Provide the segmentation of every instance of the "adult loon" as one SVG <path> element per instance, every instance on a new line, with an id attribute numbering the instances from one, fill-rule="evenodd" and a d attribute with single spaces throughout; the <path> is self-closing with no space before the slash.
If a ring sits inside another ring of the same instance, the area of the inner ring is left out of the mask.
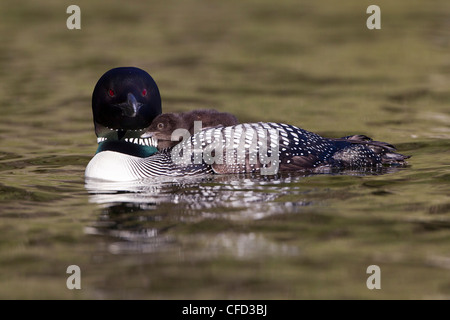
<path id="1" fill-rule="evenodd" d="M 140 137 L 150 125 L 153 119 L 162 113 L 160 93 L 157 85 L 153 78 L 145 71 L 134 67 L 119 67 L 107 71 L 98 81 L 94 89 L 92 96 L 92 108 L 95 131 L 99 145 L 97 152 L 98 153 L 104 150 L 115 150 L 132 154 L 136 153 L 140 156 L 147 156 L 156 152 L 156 148 L 150 144 L 148 140 L 143 141 L 139 140 Z M 137 141 L 141 141 L 142 147 L 136 144 Z"/>
<path id="2" fill-rule="evenodd" d="M 188 131 L 191 136 L 199 125 L 203 129 L 220 126 L 231 126 L 239 123 L 236 117 L 232 114 L 211 109 L 207 109 L 203 110 L 196 110 L 180 113 L 167 113 L 157 116 L 147 130 L 146 134 L 140 137 L 146 138 L 153 137 L 158 141 L 157 149 L 162 150 L 169 149 L 176 145 L 181 140 L 181 136 L 177 136 L 173 134 L 176 129 L 184 129 Z"/>
<path id="3" fill-rule="evenodd" d="M 325 169 L 336 169 L 372 167 L 379 167 L 385 165 L 402 165 L 408 157 L 395 152 L 395 148 L 388 143 L 376 141 L 362 135 L 356 135 L 335 139 L 325 138 L 313 133 L 288 124 L 270 123 L 247 123 L 230 126 L 208 128 L 184 137 L 183 141 L 168 151 L 157 152 L 157 141 L 152 137 L 148 137 L 147 129 L 155 118 L 161 113 L 161 99 L 157 85 L 150 75 L 141 69 L 130 67 L 112 69 L 104 74 L 99 80 L 94 89 L 92 101 L 95 129 L 99 145 L 96 153 L 87 166 L 85 173 L 86 178 L 114 181 L 130 181 L 159 176 L 180 176 L 204 174 L 249 173 L 274 174 L 281 172 L 304 171 L 321 172 Z"/>

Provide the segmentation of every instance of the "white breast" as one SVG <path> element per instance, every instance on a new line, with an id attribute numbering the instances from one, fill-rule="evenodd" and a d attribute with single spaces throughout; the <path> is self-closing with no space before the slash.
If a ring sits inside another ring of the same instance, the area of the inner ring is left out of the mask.
<path id="1" fill-rule="evenodd" d="M 104 152 L 97 153 L 91 160 L 87 166 L 85 172 L 85 177 L 88 178 L 112 181 L 132 181 L 141 178 L 137 173 L 133 171 L 133 167 L 129 164 L 133 162 L 139 162 L 140 158 L 117 152 L 111 151 L 102 151 Z"/>

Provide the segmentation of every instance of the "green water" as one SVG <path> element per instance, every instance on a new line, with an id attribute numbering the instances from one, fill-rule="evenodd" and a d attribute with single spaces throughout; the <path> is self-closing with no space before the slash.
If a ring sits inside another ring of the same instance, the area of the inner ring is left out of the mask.
<path id="1" fill-rule="evenodd" d="M 450 5 L 449 1 L 376 1 L 381 10 L 381 30 L 366 29 L 366 9 L 373 2 L 363 1 L 231 1 L 190 0 L 184 1 L 76 1 L 81 9 L 81 30 L 66 29 L 68 3 L 52 0 L 41 2 L 4 0 L 0 5 L 0 299 L 446 299 L 450 298 Z M 289 175 L 272 177 L 220 176 L 165 181 L 156 179 L 134 184 L 85 184 L 84 169 L 96 149 L 90 105 L 91 94 L 96 81 L 108 68 L 131 65 L 146 69 L 158 82 L 166 113 L 207 107 L 234 113 L 242 121 L 276 121 L 289 123 L 333 138 L 358 133 L 395 144 L 400 152 L 412 156 L 407 167 L 378 174 L 347 172 L 336 175 Z M 81 290 L 66 289 L 68 265 L 78 265 L 81 270 Z M 381 289 L 368 290 L 366 283 L 370 264 L 381 267 Z"/>

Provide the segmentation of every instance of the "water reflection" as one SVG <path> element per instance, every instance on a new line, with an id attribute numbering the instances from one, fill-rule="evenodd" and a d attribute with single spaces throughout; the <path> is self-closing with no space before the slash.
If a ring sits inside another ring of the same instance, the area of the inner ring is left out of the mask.
<path id="1" fill-rule="evenodd" d="M 272 176 L 226 175 L 214 175 L 184 178 L 156 178 L 126 183 L 86 180 L 86 188 L 90 194 L 90 201 L 99 204 L 102 210 L 97 221 L 84 229 L 87 234 L 107 236 L 113 240 L 108 247 L 109 252 L 116 254 L 132 253 L 183 252 L 191 258 L 199 258 L 221 254 L 231 254 L 237 259 L 242 259 L 269 254 L 296 255 L 300 250 L 296 247 L 290 247 L 267 238 L 262 233 L 244 232 L 233 225 L 280 215 L 298 214 L 307 207 L 319 204 L 327 200 L 326 194 L 303 182 L 309 176 L 301 174 Z M 332 174 L 314 175 L 320 179 L 332 179 L 334 175 L 359 176 L 379 174 L 391 172 L 392 168 L 382 172 L 373 170 L 336 172 Z"/>
<path id="2" fill-rule="evenodd" d="M 90 194 L 90 201 L 99 204 L 113 213 L 119 211 L 130 211 L 155 209 L 158 205 L 170 204 L 172 208 L 187 215 L 198 214 L 205 218 L 250 219 L 259 219 L 275 213 L 282 205 L 284 213 L 287 208 L 308 205 L 302 201 L 275 202 L 280 197 L 286 195 L 298 195 L 305 191 L 296 183 L 302 180 L 303 175 L 279 177 L 255 176 L 254 177 L 229 175 L 223 176 L 213 175 L 204 177 L 176 179 L 158 179 L 146 180 L 128 183 L 114 183 L 90 180 L 86 180 L 86 188 Z M 239 215 L 233 215 L 232 211 L 239 211 Z M 273 205 L 273 209 L 267 208 Z M 261 207 L 265 211 L 260 211 Z"/>
<path id="3" fill-rule="evenodd" d="M 112 182 L 87 179 L 85 186 L 90 194 L 90 201 L 99 204 L 104 208 L 108 207 L 112 208 L 118 204 L 126 204 L 125 207 L 148 209 L 162 203 L 182 204 L 194 210 L 210 209 L 221 207 L 233 208 L 246 207 L 251 203 L 253 211 L 257 203 L 269 204 L 284 195 L 297 195 L 300 189 L 300 184 L 303 178 L 311 176 L 332 176 L 337 175 L 356 176 L 379 175 L 396 172 L 403 167 L 384 167 L 382 168 L 370 168 L 358 170 L 344 170 L 311 175 L 305 174 L 289 174 L 269 176 L 255 175 L 212 175 L 181 178 L 161 177 L 129 182 Z M 287 203 L 286 206 L 295 206 L 299 203 Z"/>
<path id="4" fill-rule="evenodd" d="M 185 253 L 193 246 L 197 249 L 187 254 L 192 259 L 221 254 L 230 254 L 240 259 L 266 254 L 296 254 L 297 249 L 277 244 L 254 232 L 245 233 L 228 230 L 229 224 L 225 221 L 241 221 L 261 219 L 272 215 L 290 213 L 309 203 L 300 199 L 304 189 L 294 183 L 302 177 L 257 177 L 229 175 L 227 176 L 206 176 L 182 179 L 167 178 L 146 180 L 129 183 L 118 183 L 90 180 L 86 180 L 86 188 L 90 194 L 90 201 L 99 204 L 102 209 L 97 221 L 84 229 L 86 234 L 109 236 L 114 240 L 108 246 L 109 252 L 116 254 L 166 252 L 183 249 Z M 298 201 L 276 201 L 284 195 L 299 195 Z M 197 224 L 203 224 L 202 230 L 194 232 L 189 228 Z M 220 230 L 216 233 L 206 232 L 210 226 Z M 223 223 L 224 227 L 219 226 Z"/>
<path id="5" fill-rule="evenodd" d="M 164 250 L 167 251 L 175 251 L 179 254 L 181 259 L 188 260 L 196 260 L 207 259 L 223 255 L 228 255 L 240 260 L 252 259 L 262 257 L 287 256 L 294 256 L 301 253 L 298 247 L 285 244 L 280 244 L 270 240 L 261 233 L 234 233 L 226 232 L 213 235 L 198 234 L 200 235 L 192 235 L 188 238 L 184 238 L 176 239 L 172 237 L 162 236 L 153 236 L 146 239 L 146 241 L 117 241 L 109 245 L 108 250 L 114 254 L 139 253 L 153 253 Z M 196 250 L 188 250 L 189 246 Z"/>

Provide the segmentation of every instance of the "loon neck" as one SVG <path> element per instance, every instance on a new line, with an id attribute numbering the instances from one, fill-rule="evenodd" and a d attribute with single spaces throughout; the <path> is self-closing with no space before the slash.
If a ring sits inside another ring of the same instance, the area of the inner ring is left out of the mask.
<path id="1" fill-rule="evenodd" d="M 99 143 L 97 149 L 96 154 L 105 151 L 113 151 L 118 152 L 132 156 L 136 157 L 145 158 L 151 156 L 157 152 L 157 148 L 153 146 L 146 146 L 118 140 L 106 140 Z"/>

